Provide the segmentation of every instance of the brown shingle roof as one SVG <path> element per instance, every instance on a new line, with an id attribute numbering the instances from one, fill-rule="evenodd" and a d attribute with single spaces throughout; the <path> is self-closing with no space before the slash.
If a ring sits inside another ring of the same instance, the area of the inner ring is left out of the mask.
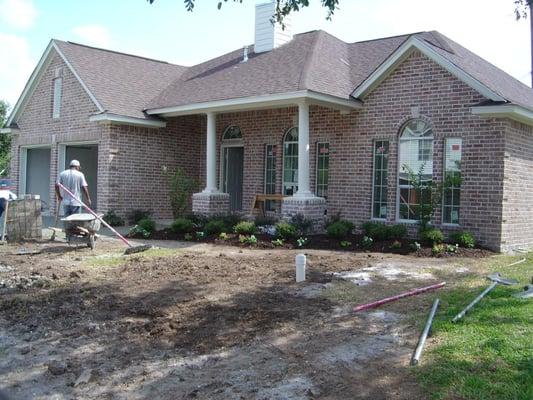
<path id="1" fill-rule="evenodd" d="M 212 101 L 306 90 L 310 90 L 348 99 L 353 91 L 408 38 L 414 36 L 428 44 L 435 51 L 508 101 L 533 109 L 533 90 L 475 54 L 437 32 L 424 32 L 353 43 L 346 43 L 322 30 L 295 35 L 292 41 L 269 52 L 255 54 L 251 45 L 248 63 L 242 63 L 242 48 L 189 68 L 162 62 L 66 42 L 55 41 L 84 82 L 107 111 L 118 114 L 144 118 L 143 110 L 176 106 Z"/>

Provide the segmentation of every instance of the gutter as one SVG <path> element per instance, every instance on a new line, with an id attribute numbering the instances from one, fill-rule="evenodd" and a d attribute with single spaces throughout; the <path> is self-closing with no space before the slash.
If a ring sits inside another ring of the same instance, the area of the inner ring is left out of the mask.
<path id="1" fill-rule="evenodd" d="M 474 115 L 478 115 L 484 117 L 507 118 L 523 123 L 527 125 L 533 126 L 533 111 L 521 106 L 514 104 L 501 104 L 499 105 L 493 105 L 477 106 L 471 107 L 471 113 Z"/>
<path id="2" fill-rule="evenodd" d="M 94 115 L 89 118 L 90 122 L 106 123 L 124 125 L 130 125 L 151 128 L 162 128 L 166 127 L 166 121 L 155 119 L 146 119 L 134 117 L 130 117 L 121 115 L 104 112 L 104 113 Z"/>

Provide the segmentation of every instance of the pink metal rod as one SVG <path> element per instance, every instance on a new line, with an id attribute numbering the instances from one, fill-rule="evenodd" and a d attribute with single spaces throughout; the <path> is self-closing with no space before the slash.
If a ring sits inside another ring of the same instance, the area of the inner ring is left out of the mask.
<path id="1" fill-rule="evenodd" d="M 447 282 L 442 282 L 440 283 L 420 288 L 414 289 L 404 293 L 373 302 L 357 306 L 353 308 L 353 312 L 356 312 L 368 309 L 377 307 L 384 304 L 398 300 L 402 298 L 411 296 L 423 293 L 431 290 L 438 289 L 444 286 Z"/>
<path id="2" fill-rule="evenodd" d="M 123 242 L 129 247 L 134 247 L 125 238 L 112 227 L 104 220 L 85 204 L 79 199 L 68 189 L 65 186 L 58 182 L 57 185 L 73 198 L 75 200 L 79 202 L 87 211 L 98 219 L 102 223 L 108 228 Z"/>

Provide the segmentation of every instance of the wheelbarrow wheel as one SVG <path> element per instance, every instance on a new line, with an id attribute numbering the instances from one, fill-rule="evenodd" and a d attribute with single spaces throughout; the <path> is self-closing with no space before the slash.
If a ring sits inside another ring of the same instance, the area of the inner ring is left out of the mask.
<path id="1" fill-rule="evenodd" d="M 95 246 L 95 236 L 93 235 L 89 235 L 89 240 L 87 244 L 88 247 L 92 250 L 94 250 Z"/>

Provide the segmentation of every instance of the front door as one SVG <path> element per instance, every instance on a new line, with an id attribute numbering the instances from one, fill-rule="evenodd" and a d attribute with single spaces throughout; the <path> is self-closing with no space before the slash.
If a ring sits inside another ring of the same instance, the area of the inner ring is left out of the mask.
<path id="1" fill-rule="evenodd" d="M 243 176 L 243 171 L 244 147 L 225 147 L 223 151 L 224 160 L 223 171 L 223 190 L 230 195 L 230 211 L 242 211 L 242 198 Z"/>

